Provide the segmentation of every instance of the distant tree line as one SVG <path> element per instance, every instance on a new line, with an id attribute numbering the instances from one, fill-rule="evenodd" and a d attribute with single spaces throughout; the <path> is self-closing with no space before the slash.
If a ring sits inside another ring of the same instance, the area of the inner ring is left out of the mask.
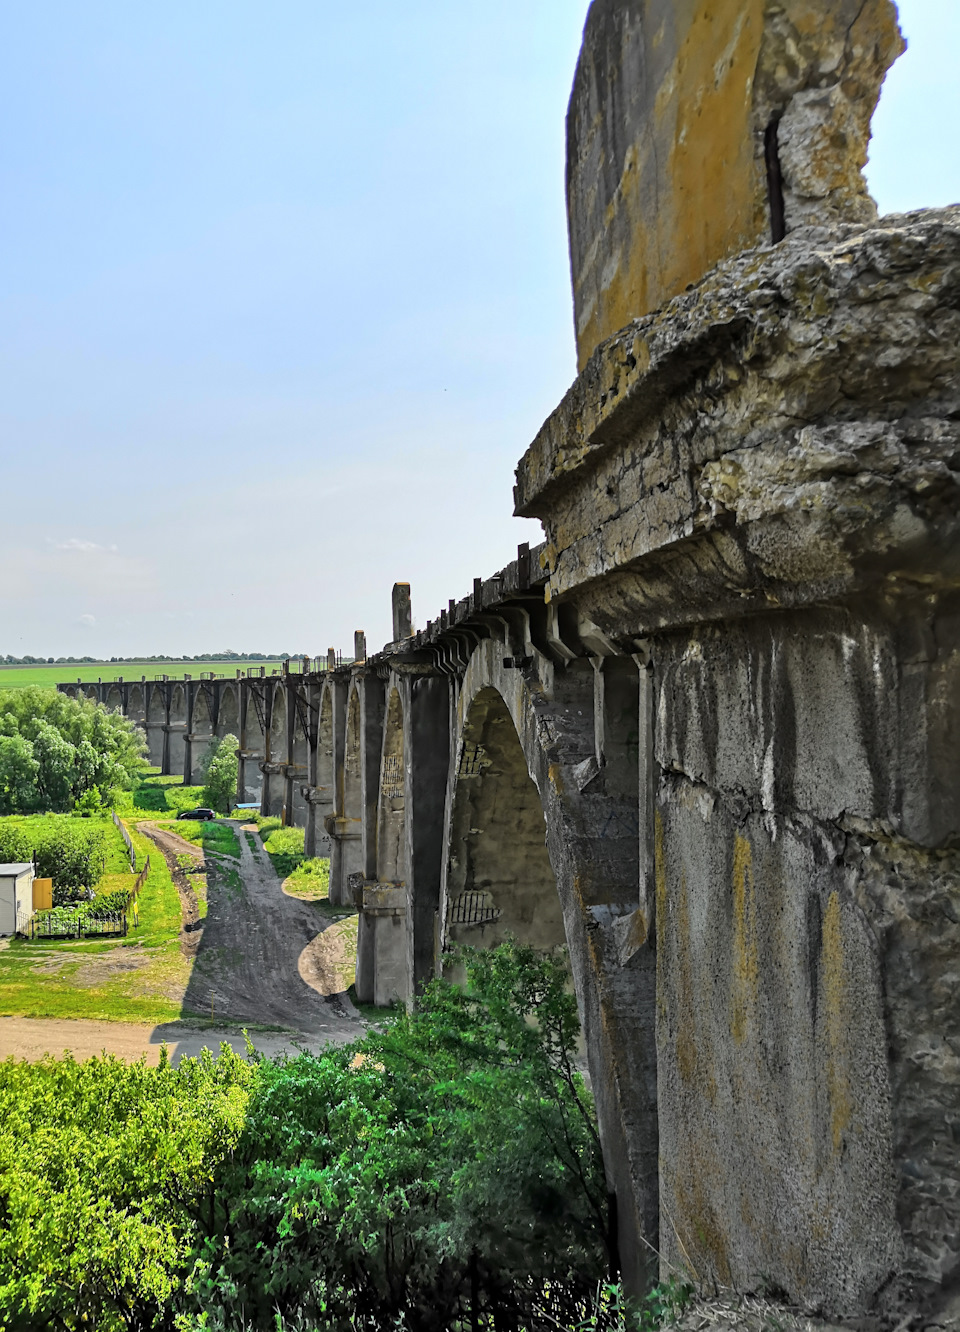
<path id="1" fill-rule="evenodd" d="M 269 654 L 256 652 L 240 653 L 233 651 L 225 651 L 181 656 L 158 655 L 111 656 L 108 663 L 139 662 L 251 661 L 265 661 L 288 660 L 308 655 L 304 653 L 281 653 Z M 74 656 L 46 657 L 27 655 L 20 657 L 8 654 L 0 657 L 0 663 L 8 665 L 87 664 L 107 664 L 106 660 L 88 656 Z"/>

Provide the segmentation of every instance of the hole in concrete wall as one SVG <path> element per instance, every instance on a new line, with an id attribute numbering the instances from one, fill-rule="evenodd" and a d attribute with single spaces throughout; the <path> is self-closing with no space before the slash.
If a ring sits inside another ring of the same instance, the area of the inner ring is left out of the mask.
<path id="1" fill-rule="evenodd" d="M 778 140 L 779 126 L 779 118 L 775 118 L 767 125 L 764 136 L 764 146 L 768 193 L 768 199 L 772 242 L 776 244 L 783 240 L 786 234 L 784 192 Z"/>
<path id="2" fill-rule="evenodd" d="M 460 765 L 454 797 L 447 878 L 445 942 L 492 948 L 508 935 L 546 951 L 566 943 L 556 882 L 545 844 L 546 825 L 539 793 L 528 772 L 526 761 L 514 723 L 499 693 L 491 689 L 481 691 L 473 701 L 464 730 L 464 752 L 470 752 L 475 761 Z"/>
<path id="3" fill-rule="evenodd" d="M 392 689 L 388 703 L 382 756 L 377 837 L 377 879 L 383 883 L 403 883 L 406 875 L 404 762 L 403 741 L 403 709 L 398 690 Z"/>

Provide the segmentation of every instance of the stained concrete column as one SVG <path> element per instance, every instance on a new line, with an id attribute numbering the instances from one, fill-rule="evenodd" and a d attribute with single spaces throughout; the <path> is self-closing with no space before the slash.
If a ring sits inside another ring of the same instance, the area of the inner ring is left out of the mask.
<path id="1" fill-rule="evenodd" d="M 450 766 L 449 679 L 446 675 L 414 675 L 406 681 L 404 705 L 405 826 L 406 845 L 407 947 L 408 994 L 412 1000 L 437 971 L 438 931 L 446 793 Z"/>
<path id="2" fill-rule="evenodd" d="M 344 759 L 347 703 L 349 684 L 347 679 L 333 679 L 329 687 L 331 691 L 333 739 L 332 751 L 333 789 L 333 803 L 330 812 L 325 818 L 325 826 L 331 840 L 329 901 L 333 904 L 343 905 L 348 902 L 348 889 L 344 874 L 344 862 L 341 840 L 339 836 L 338 817 L 342 812 L 344 774 L 343 769 Z"/>

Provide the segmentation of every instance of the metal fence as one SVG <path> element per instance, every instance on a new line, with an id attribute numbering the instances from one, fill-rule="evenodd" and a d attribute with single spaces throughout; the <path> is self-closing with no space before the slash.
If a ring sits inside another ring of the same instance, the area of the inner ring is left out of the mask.
<path id="1" fill-rule="evenodd" d="M 479 924 L 492 923 L 501 917 L 501 909 L 495 906 L 489 893 L 478 891 L 469 891 L 461 894 L 451 901 L 449 909 L 449 924 Z"/>
<path id="2" fill-rule="evenodd" d="M 136 872 L 137 868 L 136 859 L 136 852 L 128 832 L 126 828 L 118 817 L 115 811 L 112 816 L 113 822 L 120 832 L 126 846 L 129 856 L 131 872 Z"/>
<path id="3" fill-rule="evenodd" d="M 127 912 L 94 917 L 79 915 L 71 919 L 41 915 L 32 916 L 20 932 L 28 935 L 31 939 L 46 938 L 54 939 L 77 938 L 95 936 L 124 936 L 128 933 Z"/>

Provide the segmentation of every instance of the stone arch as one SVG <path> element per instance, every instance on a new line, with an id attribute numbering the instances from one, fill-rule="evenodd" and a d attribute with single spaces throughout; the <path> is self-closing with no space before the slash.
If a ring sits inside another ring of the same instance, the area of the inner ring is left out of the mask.
<path id="1" fill-rule="evenodd" d="M 236 685 L 225 686 L 221 691 L 216 730 L 217 737 L 222 738 L 229 734 L 234 735 L 239 739 L 240 727 L 240 714 L 238 693 Z"/>
<path id="2" fill-rule="evenodd" d="M 165 691 L 162 686 L 155 685 L 146 689 L 146 714 L 145 727 L 148 745 L 148 758 L 151 765 L 165 772 L 169 771 L 169 767 L 165 765 L 167 706 Z"/>
<path id="3" fill-rule="evenodd" d="M 129 693 L 127 709 L 127 714 L 131 719 L 142 720 L 145 715 L 145 707 L 143 687 L 139 684 L 131 686 Z"/>
<path id="4" fill-rule="evenodd" d="M 334 791 L 334 742 L 333 697 L 331 688 L 325 687 L 322 693 L 318 720 L 317 739 L 317 788 L 322 794 L 322 805 L 332 807 Z"/>
<path id="5" fill-rule="evenodd" d="M 348 901 L 346 890 L 350 875 L 363 872 L 363 846 L 362 842 L 363 814 L 361 702 L 357 683 L 353 682 L 349 691 L 346 713 L 343 768 L 340 777 L 337 828 L 340 855 L 339 874 L 342 901 Z"/>
<path id="6" fill-rule="evenodd" d="M 362 783 L 361 714 L 359 690 L 354 682 L 350 691 L 347 710 L 344 758 L 344 778 L 342 807 L 346 818 L 359 821 L 362 815 Z"/>
<path id="7" fill-rule="evenodd" d="M 193 701 L 190 780 L 193 785 L 203 783 L 205 763 L 215 737 L 209 692 L 209 687 L 200 686 L 196 690 Z"/>
<path id="8" fill-rule="evenodd" d="M 179 682 L 172 691 L 170 701 L 168 743 L 168 771 L 172 774 L 184 774 L 185 745 L 186 723 L 187 723 L 185 690 Z"/>
<path id="9" fill-rule="evenodd" d="M 480 688 L 469 704 L 461 734 L 449 826 L 444 911 L 444 942 L 493 947 L 509 935 L 548 952 L 567 942 L 557 884 L 546 843 L 546 819 L 538 787 L 531 776 L 516 725 L 501 694 L 491 686 Z"/>
<path id="10" fill-rule="evenodd" d="M 292 703 L 293 707 L 290 720 L 291 730 L 288 743 L 288 756 L 292 769 L 288 786 L 288 822 L 300 827 L 305 824 L 306 808 L 302 788 L 308 777 L 309 769 L 309 743 L 307 731 L 309 727 L 309 703 L 305 688 L 301 685 L 293 685 Z"/>
<path id="11" fill-rule="evenodd" d="M 279 683 L 274 687 L 268 734 L 268 758 L 271 763 L 285 764 L 287 760 L 287 722 L 286 691 L 283 685 Z"/>
<path id="12" fill-rule="evenodd" d="M 403 707 L 399 692 L 394 686 L 390 692 L 387 705 L 381 762 L 377 828 L 377 878 L 380 884 L 403 885 L 406 875 L 405 784 L 404 774 Z"/>
<path id="13" fill-rule="evenodd" d="M 114 685 L 109 689 L 105 703 L 105 707 L 110 711 L 115 711 L 124 712 L 124 703 L 122 690 L 118 685 Z"/>

